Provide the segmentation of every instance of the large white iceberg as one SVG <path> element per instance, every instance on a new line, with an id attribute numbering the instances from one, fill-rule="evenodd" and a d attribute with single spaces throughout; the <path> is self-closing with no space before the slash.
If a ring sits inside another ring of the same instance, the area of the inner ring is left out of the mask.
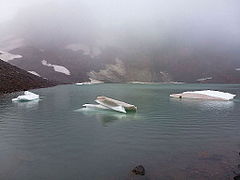
<path id="1" fill-rule="evenodd" d="M 25 91 L 24 94 L 25 95 L 21 95 L 16 98 L 13 98 L 12 101 L 27 101 L 38 100 L 39 99 L 39 95 L 33 93 L 28 91 Z"/>
<path id="2" fill-rule="evenodd" d="M 211 90 L 202 90 L 200 91 L 188 91 L 178 94 L 171 94 L 170 97 L 179 98 L 197 99 L 201 99 L 216 100 L 229 100 L 233 99 L 236 95 L 224 92 L 217 91 Z"/>

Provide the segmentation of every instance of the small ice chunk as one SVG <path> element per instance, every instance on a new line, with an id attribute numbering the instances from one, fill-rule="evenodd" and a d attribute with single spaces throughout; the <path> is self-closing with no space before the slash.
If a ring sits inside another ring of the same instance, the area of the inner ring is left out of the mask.
<path id="1" fill-rule="evenodd" d="M 24 94 L 25 95 L 21 95 L 16 98 L 13 98 L 12 101 L 27 101 L 38 100 L 39 99 L 39 95 L 33 93 L 28 91 L 25 91 Z"/>

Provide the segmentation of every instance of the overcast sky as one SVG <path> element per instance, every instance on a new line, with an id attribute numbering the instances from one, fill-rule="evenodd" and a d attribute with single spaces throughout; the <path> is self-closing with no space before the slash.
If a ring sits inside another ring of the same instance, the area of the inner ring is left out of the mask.
<path id="1" fill-rule="evenodd" d="M 152 14 L 156 11 L 161 15 L 168 15 L 168 16 L 181 14 L 184 15 L 204 15 L 200 13 L 209 13 L 209 11 L 212 11 L 212 15 L 217 15 L 216 19 L 219 18 L 225 18 L 229 19 L 229 16 L 234 19 L 239 14 L 240 6 L 239 0 L 167 0 L 169 1 L 163 0 L 0 0 L 0 22 L 2 22 L 13 18 L 20 9 L 37 4 L 43 4 L 47 2 L 61 2 L 66 4 L 70 3 L 74 4 L 78 4 L 80 3 L 85 4 L 96 10 L 102 10 L 101 13 L 115 16 L 121 14 L 121 17 L 128 16 L 140 16 L 140 11 L 144 16 L 148 16 Z"/>
<path id="2" fill-rule="evenodd" d="M 65 34 L 75 34 L 76 38 L 78 32 L 85 28 L 85 31 L 95 31 L 103 34 L 103 32 L 107 35 L 112 32 L 116 33 L 130 30 L 133 34 L 142 30 L 146 32 L 145 34 L 152 34 L 160 36 L 161 32 L 172 31 L 175 33 L 182 32 L 189 35 L 191 39 L 196 38 L 200 39 L 203 37 L 207 38 L 207 34 L 210 36 L 222 37 L 223 40 L 228 39 L 230 43 L 233 40 L 240 39 L 240 0 L 0 0 L 0 23 L 15 19 L 14 23 L 19 25 L 12 28 L 19 32 L 23 26 L 28 32 L 30 31 L 38 33 L 42 33 L 42 26 L 46 27 L 46 34 L 54 34 L 56 30 L 62 28 Z M 76 33 L 68 29 L 75 29 Z"/>

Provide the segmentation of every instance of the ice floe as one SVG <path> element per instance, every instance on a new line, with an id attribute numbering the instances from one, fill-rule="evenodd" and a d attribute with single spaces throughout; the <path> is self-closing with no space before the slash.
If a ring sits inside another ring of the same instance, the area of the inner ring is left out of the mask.
<path id="1" fill-rule="evenodd" d="M 217 91 L 211 90 L 202 90 L 200 91 L 188 91 L 178 94 L 171 94 L 170 97 L 179 98 L 197 99 L 201 99 L 216 100 L 229 100 L 233 99 L 236 95 L 224 92 Z"/>

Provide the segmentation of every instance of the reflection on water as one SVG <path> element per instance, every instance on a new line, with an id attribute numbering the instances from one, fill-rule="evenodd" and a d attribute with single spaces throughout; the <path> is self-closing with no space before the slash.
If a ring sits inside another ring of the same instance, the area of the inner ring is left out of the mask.
<path id="1" fill-rule="evenodd" d="M 188 99 L 182 99 L 170 98 L 171 101 L 175 103 L 180 103 L 181 105 L 192 106 L 190 107 L 195 106 L 202 109 L 203 110 L 212 110 L 212 109 L 216 110 L 220 110 L 229 109 L 233 107 L 235 102 L 233 101 L 225 101 L 209 100 L 204 100 Z"/>
<path id="2" fill-rule="evenodd" d="M 87 108 L 81 108 L 74 111 L 75 112 L 80 112 L 85 115 L 87 116 L 94 117 L 102 122 L 103 126 L 105 126 L 110 123 L 115 122 L 117 120 L 132 120 L 138 118 L 139 120 L 139 117 L 137 117 L 136 112 L 132 112 L 125 114 L 126 113 L 121 113 L 106 109 L 105 111 L 105 109 Z"/>

